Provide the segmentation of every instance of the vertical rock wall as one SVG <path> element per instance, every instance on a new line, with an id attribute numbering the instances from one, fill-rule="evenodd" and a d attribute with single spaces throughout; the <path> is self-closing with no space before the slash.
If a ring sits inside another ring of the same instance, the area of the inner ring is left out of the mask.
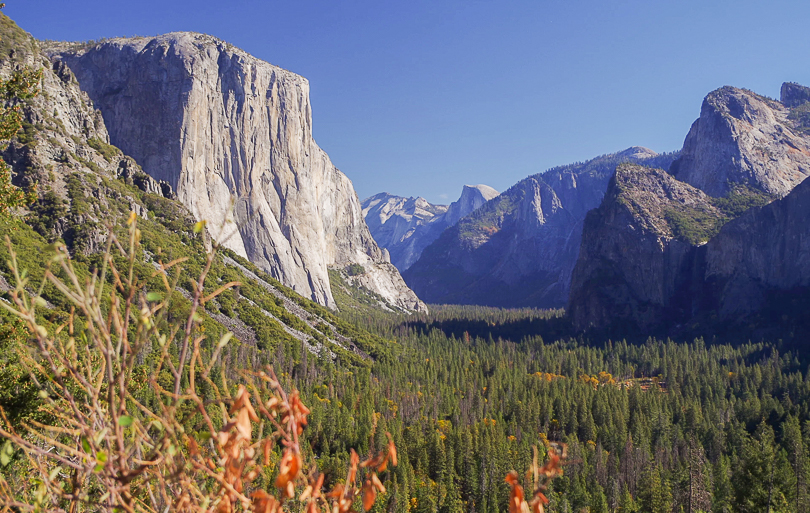
<path id="1" fill-rule="evenodd" d="M 334 306 L 327 269 L 357 263 L 366 268 L 368 285 L 393 305 L 413 311 L 425 307 L 405 284 L 374 241 L 364 221 L 359 202 L 350 180 L 340 172 L 313 140 L 308 80 L 258 59 L 215 38 L 195 33 L 173 33 L 153 38 L 114 39 L 88 48 L 53 47 L 50 53 L 70 66 L 82 86 L 103 114 L 112 142 L 137 160 L 149 175 L 171 183 L 178 197 L 198 219 L 209 220 L 213 235 L 227 218 L 234 222 L 225 226 L 225 245 L 263 268 L 301 294 L 328 306 Z"/>

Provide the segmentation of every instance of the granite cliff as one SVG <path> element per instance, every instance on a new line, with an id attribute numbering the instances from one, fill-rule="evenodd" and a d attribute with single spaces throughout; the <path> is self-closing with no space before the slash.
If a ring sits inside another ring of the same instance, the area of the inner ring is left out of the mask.
<path id="1" fill-rule="evenodd" d="M 179 200 L 188 207 L 196 218 L 208 220 L 212 235 L 219 235 L 219 226 L 229 220 L 221 237 L 226 245 L 302 295 L 334 308 L 327 269 L 359 265 L 364 271 L 353 278 L 401 310 L 419 310 L 425 308 L 374 241 L 364 221 L 359 201 L 349 179 L 338 170 L 313 139 L 308 80 L 258 59 L 216 38 L 196 33 L 173 33 L 153 38 L 120 38 L 89 46 L 57 44 L 47 50 L 54 60 L 68 66 L 102 114 L 110 135 L 110 141 L 141 164 L 148 175 L 171 184 Z"/>
<path id="2" fill-rule="evenodd" d="M 641 162 L 667 167 L 676 155 L 660 155 L 645 148 L 635 147 L 618 153 L 602 156 L 586 162 L 560 167 L 526 178 L 443 232 L 439 238 L 424 250 L 419 260 L 403 274 L 407 283 L 428 303 L 457 303 L 512 307 L 520 306 L 559 307 L 566 305 L 571 275 L 578 254 L 583 221 L 588 210 L 598 206 L 617 165 L 622 162 Z"/>
<path id="3" fill-rule="evenodd" d="M 677 180 L 663 170 L 624 164 L 618 167 L 600 207 L 588 213 L 584 225 L 580 254 L 573 272 L 568 314 L 576 327 L 580 329 L 595 327 L 617 330 L 630 323 L 642 331 L 657 329 L 662 321 L 682 317 L 682 313 L 675 312 L 679 298 L 690 284 L 695 251 L 705 235 L 690 236 L 696 225 L 711 230 L 715 220 L 722 218 L 722 214 L 711 202 L 710 197 L 690 185 Z"/>
<path id="4" fill-rule="evenodd" d="M 705 335 L 716 334 L 719 327 L 746 326 L 747 334 L 764 325 L 773 325 L 774 305 L 783 305 L 788 297 L 807 297 L 808 274 L 805 268 L 810 257 L 806 230 L 809 182 L 803 181 L 810 170 L 810 137 L 802 126 L 810 90 L 795 84 L 784 84 L 780 103 L 741 89 L 724 87 L 709 94 L 685 141 L 681 157 L 672 164 L 669 175 L 660 170 L 621 168 L 600 208 L 588 214 L 567 310 L 577 329 L 621 327 L 626 332 Z M 789 317 L 789 307 L 775 317 Z"/>
<path id="5" fill-rule="evenodd" d="M 464 185 L 460 198 L 449 206 L 431 204 L 421 197 L 407 198 L 381 193 L 362 201 L 363 214 L 374 238 L 379 245 L 390 252 L 391 262 L 401 271 L 405 271 L 418 259 L 425 247 L 438 238 L 444 230 L 454 225 L 463 217 L 471 213 L 489 200 L 497 196 L 498 192 L 487 185 Z"/>
<path id="6" fill-rule="evenodd" d="M 810 180 L 805 180 L 785 197 L 760 208 L 753 208 L 724 226 L 703 248 L 698 261 L 701 271 L 694 289 L 699 291 L 694 300 L 693 315 L 695 321 L 707 325 L 712 319 L 727 325 L 739 325 L 743 322 L 749 322 L 761 329 L 766 326 L 772 329 L 784 324 L 788 326 L 797 319 L 803 319 L 803 328 L 810 328 L 806 310 L 810 294 L 810 231 L 807 224 L 810 219 Z"/>
<path id="7" fill-rule="evenodd" d="M 71 264 L 81 281 L 97 271 L 112 228 L 126 247 L 128 222 L 135 212 L 140 239 L 132 272 L 143 291 L 158 292 L 169 300 L 169 312 L 188 312 L 199 271 L 206 265 L 208 237 L 195 231 L 195 221 L 189 210 L 175 199 L 167 183 L 156 181 L 140 169 L 135 160 L 110 143 L 104 120 L 67 66 L 41 53 L 40 44 L 0 12 L 0 79 L 5 80 L 24 69 L 41 73 L 37 96 L 19 102 L 23 128 L 3 147 L 2 158 L 13 167 L 13 183 L 22 187 L 37 183 L 35 203 L 0 216 L 0 236 L 10 239 L 17 261 L 32 290 L 39 290 L 46 303 L 37 313 L 53 321 L 69 319 L 72 305 L 55 286 L 39 286 L 46 268 L 54 269 L 55 247 L 63 243 L 72 256 Z M 204 318 L 199 330 L 215 341 L 230 330 L 238 341 L 242 368 L 273 360 L 283 348 L 354 365 L 362 365 L 389 352 L 391 343 L 341 319 L 322 306 L 300 296 L 228 249 L 217 252 L 208 275 L 209 293 L 220 284 L 235 281 L 242 283 L 237 291 L 227 290 L 196 311 Z M 4 243 L 0 248 L 0 301 L 12 301 L 11 288 L 16 284 L 9 250 Z M 169 296 L 154 274 L 160 263 L 182 258 L 187 261 L 170 270 L 169 281 L 179 266 L 184 268 Z M 232 355 L 223 361 L 233 364 Z M 114 257 L 119 258 L 117 250 L 112 246 Z"/>
<path id="8" fill-rule="evenodd" d="M 779 197 L 784 196 L 810 174 L 810 141 L 797 127 L 791 115 L 798 97 L 789 106 L 746 90 L 727 86 L 709 93 L 703 102 L 699 118 L 694 122 L 685 140 L 680 158 L 672 165 L 670 172 L 678 179 L 688 183 L 715 197 L 726 196 L 735 184 L 742 184 Z M 797 87 L 782 88 L 790 98 L 797 96 Z"/>

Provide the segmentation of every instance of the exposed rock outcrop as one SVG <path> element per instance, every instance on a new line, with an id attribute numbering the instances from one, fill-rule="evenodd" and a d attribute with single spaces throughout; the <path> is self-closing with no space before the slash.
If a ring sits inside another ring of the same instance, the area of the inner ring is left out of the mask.
<path id="1" fill-rule="evenodd" d="M 799 107 L 806 103 L 810 102 L 810 88 L 796 83 L 786 82 L 782 84 L 780 92 L 780 101 L 786 108 L 794 108 Z"/>
<path id="2" fill-rule="evenodd" d="M 454 202 L 449 206 L 442 222 L 447 227 L 453 226 L 462 218 L 470 214 L 479 208 L 488 201 L 498 196 L 498 191 L 486 185 L 479 184 L 477 185 L 464 185 L 462 191 L 461 195 L 458 200 Z"/>
<path id="3" fill-rule="evenodd" d="M 693 271 L 695 250 L 702 241 L 697 238 L 689 239 L 687 230 L 708 220 L 720 220 L 723 214 L 711 203 L 710 197 L 694 187 L 675 179 L 663 170 L 625 164 L 619 166 L 600 207 L 588 213 L 583 232 L 579 259 L 573 272 L 568 312 L 576 329 L 586 329 L 592 327 L 620 329 L 631 326 L 642 331 L 657 329 L 662 322 L 680 319 L 686 315 L 680 302 L 689 286 Z"/>
<path id="4" fill-rule="evenodd" d="M 706 336 L 727 335 L 741 329 L 749 337 L 774 334 L 779 325 L 793 326 L 805 316 L 804 306 L 810 297 L 810 232 L 806 229 L 810 215 L 810 181 L 803 182 L 784 198 L 760 207 L 751 208 L 733 221 L 717 206 L 717 200 L 661 171 L 624 166 L 619 169 L 602 205 L 588 214 L 583 235 L 581 253 L 574 272 L 568 313 L 576 329 L 596 328 L 609 331 L 613 336 L 639 334 Z M 703 225 L 705 237 L 697 240 L 688 229 Z"/>
<path id="5" fill-rule="evenodd" d="M 4 160 L 13 167 L 13 184 L 25 188 L 36 184 L 39 200 L 29 207 L 29 221 L 39 234 L 50 240 L 64 240 L 72 253 L 91 254 L 102 249 L 107 238 L 107 223 L 111 216 L 112 202 L 125 206 L 127 213 L 131 210 L 143 217 L 151 215 L 145 203 L 132 192 L 126 193 L 115 183 L 116 179 L 124 180 L 148 193 L 170 197 L 172 192 L 168 184 L 156 181 L 144 173 L 133 159 L 109 144 L 109 136 L 101 114 L 79 86 L 73 73 L 62 63 L 53 63 L 42 53 L 38 43 L 5 15 L 0 14 L 0 77 L 6 79 L 22 69 L 41 71 L 38 94 L 20 105 L 23 116 L 23 128 L 0 152 Z M 88 193 L 98 200 L 93 203 L 83 200 Z"/>
<path id="6" fill-rule="evenodd" d="M 617 165 L 625 161 L 668 167 L 675 155 L 659 155 L 645 148 L 635 147 L 618 153 L 604 156 L 582 163 L 559 167 L 523 180 L 460 221 L 457 225 L 443 232 L 437 240 L 425 249 L 419 260 L 403 274 L 408 284 L 427 302 L 474 304 L 509 307 L 524 306 L 547 307 L 561 307 L 566 304 L 572 271 L 578 255 L 583 221 L 588 210 L 598 206 Z"/>
<path id="7" fill-rule="evenodd" d="M 779 302 L 778 295 L 801 294 L 810 299 L 810 230 L 807 225 L 810 220 L 810 180 L 806 180 L 785 197 L 760 208 L 754 208 L 724 226 L 720 231 L 703 249 L 703 271 L 698 284 L 701 289 L 696 316 L 715 316 L 722 321 L 734 321 L 769 307 L 782 308 L 779 304 L 767 305 L 768 300 Z"/>
<path id="8" fill-rule="evenodd" d="M 485 185 L 464 185 L 460 198 L 449 206 L 431 204 L 421 197 L 407 198 L 381 193 L 362 201 L 363 214 L 372 234 L 379 245 L 390 252 L 391 262 L 401 271 L 408 269 L 419 257 L 424 249 L 441 235 L 444 230 L 454 225 L 463 217 L 471 213 L 498 194 L 497 190 Z"/>
<path id="9" fill-rule="evenodd" d="M 375 242 L 363 220 L 360 204 L 349 178 L 339 171 L 313 140 L 308 80 L 258 59 L 214 37 L 192 33 L 173 33 L 153 38 L 119 38 L 89 47 L 58 45 L 49 49 L 51 56 L 68 65 L 105 118 L 111 141 L 137 160 L 151 177 L 169 182 L 179 200 L 188 206 L 196 218 L 209 220 L 214 236 L 231 211 L 234 224 L 226 226 L 225 245 L 264 269 L 297 292 L 334 308 L 327 268 L 359 264 L 370 274 L 369 284 L 392 304 L 411 311 L 425 307 L 405 284 Z"/>
<path id="10" fill-rule="evenodd" d="M 810 142 L 798 128 L 789 108 L 781 103 L 746 90 L 726 86 L 710 93 L 703 102 L 700 116 L 693 124 L 685 140 L 680 158 L 672 165 L 670 172 L 678 179 L 688 183 L 715 197 L 724 196 L 737 184 L 742 184 L 779 197 L 784 196 L 810 174 Z M 803 99 L 801 87 L 786 84 L 783 88 L 783 97 L 791 107 Z"/>

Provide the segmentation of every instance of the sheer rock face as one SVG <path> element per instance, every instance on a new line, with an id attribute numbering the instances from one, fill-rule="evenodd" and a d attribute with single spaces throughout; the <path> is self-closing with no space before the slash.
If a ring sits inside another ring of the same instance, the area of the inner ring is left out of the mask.
<path id="1" fill-rule="evenodd" d="M 677 180 L 663 170 L 623 164 L 617 170 L 600 207 L 588 213 L 583 233 L 579 259 L 573 272 L 568 311 L 576 329 L 618 327 L 629 324 L 642 330 L 656 329 L 663 319 L 683 318 L 679 297 L 690 286 L 696 245 L 679 236 L 669 214 L 687 210 L 718 219 L 723 216 L 712 204 L 709 197 L 698 189 Z"/>
<path id="2" fill-rule="evenodd" d="M 407 198 L 381 193 L 366 199 L 362 203 L 363 213 L 373 236 L 379 245 L 390 252 L 391 262 L 401 271 L 406 270 L 418 259 L 425 247 L 437 239 L 445 229 L 454 225 L 463 217 L 471 213 L 498 194 L 497 190 L 485 185 L 464 185 L 460 198 L 449 206 L 431 204 L 421 197 Z"/>
<path id="3" fill-rule="evenodd" d="M 610 178 L 619 163 L 626 161 L 668 167 L 674 156 L 657 154 L 645 148 L 635 147 L 618 153 L 599 157 L 586 162 L 559 167 L 523 180 L 459 221 L 457 225 L 443 232 L 439 238 L 424 250 L 419 260 L 403 274 L 408 284 L 427 302 L 474 304 L 508 307 L 532 306 L 537 307 L 561 307 L 566 304 L 572 271 L 579 252 L 583 221 L 588 210 L 596 208 L 602 200 Z"/>
<path id="4" fill-rule="evenodd" d="M 723 225 L 707 243 L 694 244 L 677 235 L 667 211 L 699 211 L 708 217 L 723 218 L 707 195 L 659 170 L 622 167 L 617 173 L 601 206 L 588 214 L 583 235 L 581 253 L 574 272 L 568 312 L 576 329 L 598 328 L 608 330 L 615 335 L 625 333 L 710 335 L 741 327 L 752 337 L 757 332 L 766 333 L 787 317 L 796 315 L 795 303 L 805 304 L 810 295 L 810 231 L 806 228 L 810 214 L 810 180 L 801 183 L 785 197 L 762 207 L 755 207 Z M 798 315 L 805 315 L 803 306 Z"/>
<path id="5" fill-rule="evenodd" d="M 810 180 L 806 180 L 785 197 L 760 208 L 753 208 L 738 218 L 726 224 L 720 231 L 705 247 L 705 270 L 701 277 L 702 295 L 701 312 L 715 314 L 722 320 L 733 320 L 766 307 L 768 293 L 774 291 L 790 291 L 810 297 L 810 231 L 807 224 L 810 219 Z"/>
<path id="6" fill-rule="evenodd" d="M 744 327 L 751 336 L 751 326 L 766 328 L 779 323 L 794 306 L 810 297 L 810 240 L 807 228 L 810 210 L 810 182 L 804 180 L 810 170 L 810 137 L 807 133 L 810 89 L 794 84 L 784 84 L 780 103 L 744 90 L 726 87 L 710 93 L 705 99 L 700 118 L 692 125 L 680 158 L 673 163 L 668 174 L 661 172 L 650 173 L 643 179 L 632 179 L 628 172 L 618 173 L 602 205 L 587 217 L 567 310 L 578 329 L 623 327 L 632 332 L 703 335 Z M 782 199 L 760 207 L 746 209 L 745 190 L 759 196 L 758 204 L 776 197 Z M 695 226 L 706 235 L 699 240 L 682 236 L 685 229 L 694 231 Z M 669 191 L 689 191 L 689 196 L 673 196 Z"/>
<path id="7" fill-rule="evenodd" d="M 460 219 L 472 213 L 488 201 L 500 195 L 494 188 L 479 183 L 478 185 L 463 185 L 462 193 L 458 200 L 454 202 L 449 206 L 444 218 L 444 223 L 447 227 L 455 225 Z"/>
<path id="8" fill-rule="evenodd" d="M 670 172 L 677 178 L 690 184 L 715 197 L 725 196 L 735 184 L 744 184 L 782 198 L 810 174 L 810 142 L 797 128 L 796 122 L 790 118 L 790 107 L 799 102 L 803 103 L 801 86 L 791 86 L 783 87 L 783 98 L 788 101 L 788 106 L 746 90 L 726 86 L 710 93 L 703 102 L 700 116 L 693 124 L 685 140 L 681 157 L 672 165 Z"/>
<path id="9" fill-rule="evenodd" d="M 198 219 L 206 219 L 214 236 L 231 211 L 234 224 L 225 225 L 225 245 L 263 268 L 297 292 L 330 307 L 335 307 L 326 268 L 361 264 L 373 278 L 373 290 L 398 307 L 413 311 L 425 307 L 405 284 L 374 241 L 364 221 L 358 199 L 349 179 L 338 170 L 313 140 L 308 80 L 255 58 L 213 37 L 192 33 L 173 33 L 153 38 L 113 39 L 86 49 L 50 48 L 51 55 L 69 66 L 104 117 L 112 142 L 137 160 L 148 174 L 173 186 L 177 196 Z"/>

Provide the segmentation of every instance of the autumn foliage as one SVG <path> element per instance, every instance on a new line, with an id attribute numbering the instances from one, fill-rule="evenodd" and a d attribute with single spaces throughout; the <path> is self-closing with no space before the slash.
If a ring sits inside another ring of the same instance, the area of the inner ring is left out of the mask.
<path id="1" fill-rule="evenodd" d="M 524 489 L 516 472 L 512 471 L 506 477 L 505 482 L 511 487 L 509 499 L 509 513 L 544 513 L 549 501 L 545 494 L 549 482 L 556 477 L 563 476 L 563 465 L 567 457 L 565 444 L 554 444 L 548 449 L 549 461 L 542 466 L 538 464 L 537 448 L 535 446 L 532 464 L 526 476 L 526 481 L 532 485 L 533 492 L 530 499 L 526 499 Z"/>

